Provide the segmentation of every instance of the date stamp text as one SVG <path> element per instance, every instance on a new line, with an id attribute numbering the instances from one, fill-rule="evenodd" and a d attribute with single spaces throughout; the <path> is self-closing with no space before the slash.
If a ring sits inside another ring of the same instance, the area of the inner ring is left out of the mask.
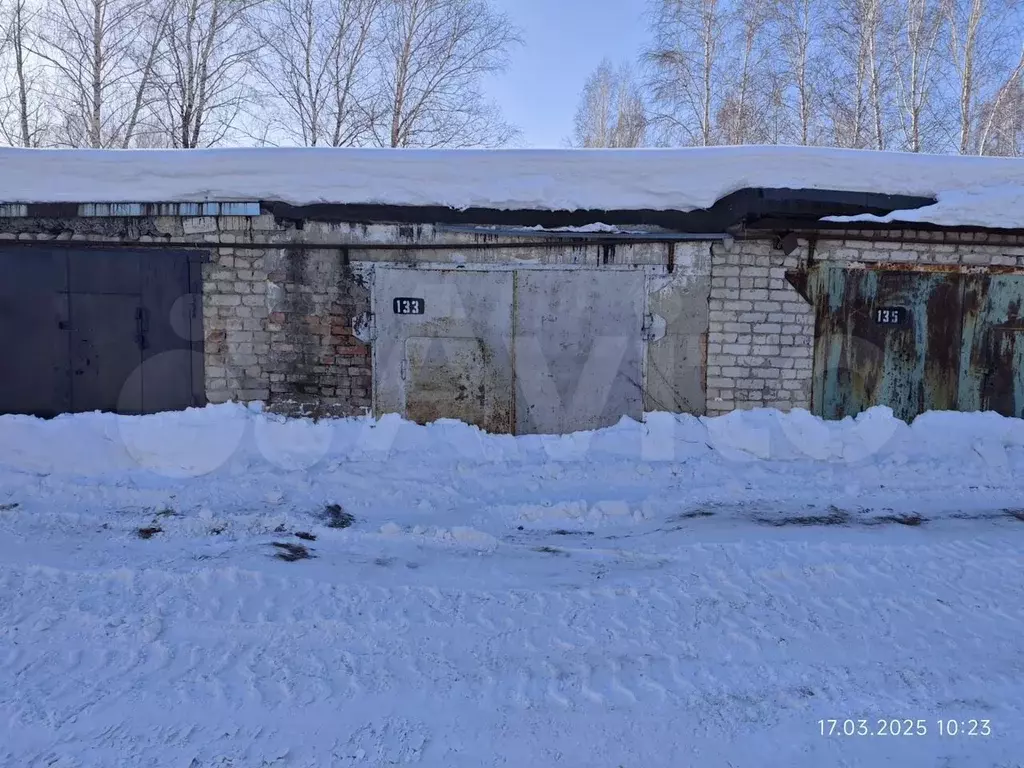
<path id="1" fill-rule="evenodd" d="M 819 735 L 827 737 L 919 737 L 926 736 L 980 738 L 991 736 L 993 732 L 991 721 L 987 719 L 925 718 L 912 719 L 907 718 L 838 718 L 818 720 Z"/>

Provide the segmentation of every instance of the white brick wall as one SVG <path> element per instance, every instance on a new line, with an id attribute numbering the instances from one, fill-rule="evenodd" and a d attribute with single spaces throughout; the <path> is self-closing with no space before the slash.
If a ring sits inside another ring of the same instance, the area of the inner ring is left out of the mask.
<path id="1" fill-rule="evenodd" d="M 765 406 L 779 408 L 810 407 L 810 366 L 813 343 L 813 313 L 810 307 L 785 280 L 784 271 L 797 266 L 798 252 L 789 257 L 772 250 L 768 240 L 736 240 L 729 246 L 714 244 L 709 309 L 707 408 L 709 415 L 716 415 L 736 409 Z"/>

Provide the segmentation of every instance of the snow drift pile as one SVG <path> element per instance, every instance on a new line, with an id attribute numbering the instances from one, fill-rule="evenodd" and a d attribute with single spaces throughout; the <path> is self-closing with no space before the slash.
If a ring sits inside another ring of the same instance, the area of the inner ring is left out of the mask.
<path id="1" fill-rule="evenodd" d="M 461 491 L 466 510 L 479 511 L 480 487 L 520 486 L 535 474 L 548 499 L 599 501 L 626 499 L 633 509 L 652 497 L 672 509 L 692 504 L 774 499 L 791 505 L 820 502 L 824 482 L 833 500 L 864 507 L 890 507 L 897 502 L 932 513 L 961 511 L 994 502 L 1011 504 L 1020 493 L 1019 477 L 1024 470 L 1024 422 L 990 413 L 927 413 L 908 426 L 882 406 L 839 422 L 826 422 L 800 410 L 786 414 L 772 410 L 738 411 L 715 419 L 656 413 L 641 424 L 626 418 L 610 429 L 559 436 L 492 436 L 459 422 L 444 420 L 422 427 L 393 416 L 319 421 L 288 419 L 264 413 L 259 405 L 230 404 L 143 417 L 90 414 L 62 416 L 49 421 L 17 416 L 0 417 L 0 504 L 6 494 L 24 495 L 22 485 L 31 478 L 78 478 L 76 484 L 137 484 L 169 490 L 198 503 L 214 484 L 231 488 L 226 504 L 249 508 L 283 477 L 301 481 L 304 495 L 329 499 L 352 473 L 367 484 L 367 506 L 376 506 L 374 475 L 422 475 L 422 497 L 428 506 L 445 493 L 431 482 L 455 471 L 457 479 L 477 472 L 475 491 Z M 561 481 L 574 476 L 569 495 Z M 974 492 L 980 487 L 990 491 L 983 499 Z M 351 483 L 342 495 L 352 497 Z M 452 523 L 466 522 L 457 514 Z"/>

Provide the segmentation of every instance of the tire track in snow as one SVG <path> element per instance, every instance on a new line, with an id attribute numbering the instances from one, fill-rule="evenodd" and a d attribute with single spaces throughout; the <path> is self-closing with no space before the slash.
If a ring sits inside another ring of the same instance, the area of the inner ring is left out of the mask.
<path id="1" fill-rule="evenodd" d="M 339 699 L 363 700 L 397 691 L 429 696 L 435 702 L 470 699 L 487 708 L 574 710 L 679 710 L 720 729 L 740 731 L 739 710 L 749 722 L 764 724 L 787 713 L 818 712 L 831 706 L 877 708 L 881 691 L 888 702 L 921 710 L 959 697 L 1001 702 L 1024 670 L 1011 653 L 1024 623 L 1019 607 L 1007 606 L 1006 595 L 1023 587 L 1020 558 L 1002 547 L 956 542 L 916 550 L 913 569 L 903 566 L 901 548 L 788 547 L 761 543 L 735 546 L 722 566 L 721 547 L 694 547 L 685 571 L 667 571 L 633 587 L 536 591 L 340 585 L 226 569 L 183 574 L 156 571 L 95 573 L 7 566 L 0 569 L 0 582 L 10 589 L 0 607 L 0 709 L 16 722 L 51 730 L 120 699 L 166 699 L 171 706 L 200 708 L 206 703 L 284 712 L 314 708 Z M 92 734 L 100 742 L 124 746 L 128 731 Z M 862 623 L 868 615 L 889 617 L 888 637 L 871 636 L 880 622 Z M 892 645 L 900 647 L 899 668 L 893 666 Z M 380 734 L 360 738 L 373 745 Z"/>

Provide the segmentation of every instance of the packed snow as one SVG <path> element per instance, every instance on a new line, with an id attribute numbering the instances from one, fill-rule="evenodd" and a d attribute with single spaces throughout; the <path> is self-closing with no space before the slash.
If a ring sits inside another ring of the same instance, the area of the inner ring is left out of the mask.
<path id="1" fill-rule="evenodd" d="M 881 407 L 840 423 L 823 422 L 804 412 L 743 411 L 713 419 L 657 414 L 599 431 L 562 436 L 490 436 L 455 421 L 419 426 L 397 419 L 285 420 L 252 407 L 232 404 L 142 418 L 87 413 L 48 420 L 0 417 L 0 765 L 71 767 L 439 766 L 577 766 L 581 768 L 915 766 L 974 768 L 1022 765 L 1024 703 L 1024 486 L 1024 422 L 991 414 L 928 413 L 907 426 Z M 910 736 L 822 736 L 819 720 L 860 721 L 877 733 L 880 721 L 913 721 Z M 960 723 L 957 736 L 940 735 L 938 721 Z"/>
<path id="2" fill-rule="evenodd" d="M 616 150 L 424 150 L 281 148 L 186 150 L 88 150 L 0 149 L 0 202 L 140 202 L 279 201 L 297 204 L 372 204 L 513 210 L 694 210 L 707 208 L 730 193 L 744 188 L 813 189 L 910 195 L 938 199 L 938 206 L 899 214 L 896 219 L 957 226 L 1024 227 L 1024 208 L 1018 204 L 1024 184 L 1024 161 L 1018 159 L 946 156 L 804 147 L 744 146 L 678 149 Z"/>
<path id="3" fill-rule="evenodd" d="M 941 194 L 936 204 L 916 209 L 894 211 L 884 216 L 865 214 L 854 216 L 843 216 L 825 217 L 825 221 L 888 223 L 896 222 L 915 223 L 953 223 L 964 222 L 976 226 L 995 229 L 1020 227 L 1024 217 L 1020 212 L 1024 211 L 1024 186 L 1001 185 L 947 191 Z"/>

